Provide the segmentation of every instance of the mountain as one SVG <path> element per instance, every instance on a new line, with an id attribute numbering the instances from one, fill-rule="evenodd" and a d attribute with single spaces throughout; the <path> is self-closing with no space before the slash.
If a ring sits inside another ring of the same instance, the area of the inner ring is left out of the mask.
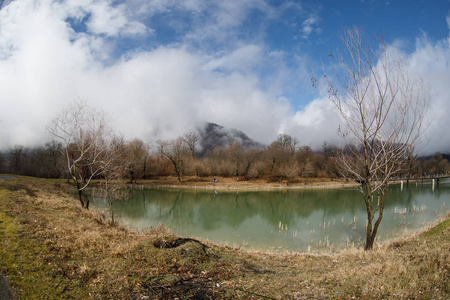
<path id="1" fill-rule="evenodd" d="M 239 130 L 235 129 L 229 129 L 217 124 L 206 122 L 202 128 L 197 128 L 199 135 L 199 144 L 202 149 L 200 153 L 202 156 L 209 150 L 211 150 L 218 146 L 221 146 L 225 148 L 229 145 L 229 141 L 232 140 L 238 141 L 242 144 L 244 148 L 249 149 L 254 148 L 258 149 L 262 149 L 264 145 L 254 140 L 249 137 L 243 132 Z"/>

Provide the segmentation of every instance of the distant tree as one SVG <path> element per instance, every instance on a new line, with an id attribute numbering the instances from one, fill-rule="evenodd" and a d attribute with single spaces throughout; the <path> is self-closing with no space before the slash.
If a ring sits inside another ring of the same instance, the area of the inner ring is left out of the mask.
<path id="1" fill-rule="evenodd" d="M 308 146 L 304 146 L 300 148 L 299 148 L 295 156 L 300 169 L 300 174 L 302 178 L 312 177 L 315 172 L 313 163 L 313 159 L 314 153 L 310 147 Z"/>
<path id="2" fill-rule="evenodd" d="M 350 146 L 339 158 L 339 167 L 343 174 L 360 182 L 359 189 L 363 196 L 367 213 L 367 224 L 365 250 L 372 249 L 379 226 L 383 217 L 385 197 L 389 179 L 400 173 L 417 140 L 425 129 L 424 118 L 428 110 L 429 96 L 425 85 L 419 76 L 410 74 L 401 58 L 391 53 L 381 38 L 374 46 L 364 41 L 358 29 L 347 29 L 339 36 L 343 47 L 329 56 L 333 73 L 323 75 L 327 86 L 324 93 L 336 106 L 344 125 L 339 131 Z M 319 82 L 313 77 L 313 85 L 317 86 Z M 378 218 L 373 222 L 378 212 Z"/>
<path id="3" fill-rule="evenodd" d="M 338 156 L 341 150 L 336 146 L 330 144 L 326 142 L 324 142 L 322 146 L 323 152 L 324 158 L 325 156 L 325 169 L 322 171 L 325 171 L 328 177 L 337 177 L 340 175 L 337 167 L 337 163 L 336 159 Z"/>
<path id="4" fill-rule="evenodd" d="M 198 141 L 198 134 L 191 131 L 191 132 L 186 132 L 182 138 L 182 139 L 188 146 L 192 157 L 195 158 L 196 152 L 196 145 Z"/>
<path id="5" fill-rule="evenodd" d="M 244 158 L 245 150 L 241 143 L 239 141 L 232 139 L 229 140 L 229 145 L 225 150 L 229 162 L 230 162 L 232 169 L 232 176 L 236 177 L 237 180 L 239 180 L 240 172 L 242 167 L 244 163 Z"/>
<path id="6" fill-rule="evenodd" d="M 6 161 L 5 154 L 2 152 L 0 152 L 0 173 L 2 173 L 6 172 L 6 168 L 5 165 Z"/>
<path id="7" fill-rule="evenodd" d="M 208 174 L 214 176 L 220 175 L 224 175 L 223 168 L 224 170 L 223 164 L 225 160 L 226 162 L 226 155 L 224 150 L 222 146 L 217 146 L 212 149 L 208 149 L 206 153 L 205 152 L 204 162 L 208 171 Z"/>
<path id="8" fill-rule="evenodd" d="M 298 144 L 298 140 L 286 134 L 280 134 L 275 141 L 270 144 L 265 150 L 265 154 L 266 158 L 269 162 L 269 178 L 277 177 L 280 181 L 286 177 L 291 177 L 298 173 L 298 167 L 294 159 L 294 155 Z"/>
<path id="9" fill-rule="evenodd" d="M 178 179 L 181 183 L 181 178 L 183 174 L 185 166 L 185 162 L 187 158 L 189 151 L 184 145 L 184 142 L 182 138 L 178 138 L 170 141 L 160 141 L 162 140 L 157 141 L 160 151 L 161 155 L 167 157 L 171 162 Z"/>
<path id="10" fill-rule="evenodd" d="M 22 169 L 24 166 L 25 160 L 28 150 L 27 148 L 21 145 L 15 145 L 14 147 L 10 149 L 9 154 L 9 166 L 12 173 L 17 174 L 21 174 Z"/>
<path id="11" fill-rule="evenodd" d="M 298 139 L 291 136 L 287 134 L 279 134 L 277 137 L 276 143 L 282 148 L 280 149 L 288 150 L 293 154 L 294 154 L 296 150 L 299 143 Z"/>
<path id="12" fill-rule="evenodd" d="M 428 174 L 433 174 L 440 175 L 445 174 L 448 172 L 449 168 L 449 160 L 445 159 L 441 152 L 436 152 L 433 157 L 432 157 L 426 161 L 427 171 Z"/>
<path id="13" fill-rule="evenodd" d="M 122 137 L 114 136 L 108 145 L 107 152 L 114 155 L 111 155 L 109 160 L 104 160 L 101 162 L 102 176 L 99 186 L 104 198 L 107 200 L 112 224 L 116 225 L 113 208 L 113 203 L 119 201 L 123 200 L 129 197 L 129 194 L 124 185 L 125 181 L 123 177 L 124 172 L 127 168 L 127 163 L 123 161 L 126 157 L 126 150 L 127 146 Z"/>
<path id="14" fill-rule="evenodd" d="M 256 149 L 247 149 L 244 154 L 243 167 L 243 173 L 242 175 L 247 179 L 248 179 L 250 172 L 252 168 L 261 156 L 261 151 Z"/>
<path id="15" fill-rule="evenodd" d="M 73 181 L 77 190 L 80 202 L 83 208 L 89 209 L 89 199 L 84 196 L 83 192 L 89 185 L 93 178 L 99 177 L 104 174 L 106 169 L 116 158 L 118 154 L 109 147 L 114 136 L 111 130 L 108 126 L 106 118 L 103 112 L 98 111 L 82 102 L 78 101 L 70 105 L 61 111 L 48 125 L 48 130 L 55 142 L 61 142 L 63 146 L 61 150 L 65 160 L 66 170 L 69 176 Z"/>
<path id="16" fill-rule="evenodd" d="M 147 165 L 147 160 L 149 153 L 149 146 L 139 139 L 134 139 L 130 141 L 126 147 L 126 153 L 127 167 L 129 174 L 130 178 L 130 182 L 137 182 L 137 178 L 145 178 L 146 169 Z"/>
<path id="17" fill-rule="evenodd" d="M 60 154 L 63 153 L 63 147 L 61 143 L 54 141 L 49 142 L 44 145 L 46 159 L 46 163 L 45 163 L 47 170 L 48 177 L 55 178 L 59 178 L 64 170 L 64 157 Z"/>

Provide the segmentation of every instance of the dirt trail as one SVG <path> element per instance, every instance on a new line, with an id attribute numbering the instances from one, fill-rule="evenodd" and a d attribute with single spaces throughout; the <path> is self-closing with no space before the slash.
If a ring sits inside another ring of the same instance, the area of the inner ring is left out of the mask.
<path id="1" fill-rule="evenodd" d="M 12 290 L 7 280 L 3 275 L 4 274 L 0 273 L 0 299 L 6 300 L 10 300 L 14 299 L 13 295 Z"/>
<path id="2" fill-rule="evenodd" d="M 0 271 L 0 299 L 9 300 L 10 300 L 14 299 L 11 287 L 10 286 L 8 281 Z M 14 177 L 13 175 L 0 175 L 0 179 L 8 179 Z"/>

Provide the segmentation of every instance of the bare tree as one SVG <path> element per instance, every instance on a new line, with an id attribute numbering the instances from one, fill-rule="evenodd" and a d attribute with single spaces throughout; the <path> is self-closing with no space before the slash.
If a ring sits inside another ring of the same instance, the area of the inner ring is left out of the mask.
<path id="1" fill-rule="evenodd" d="M 149 152 L 149 146 L 141 140 L 136 138 L 129 142 L 127 146 L 126 155 L 127 162 L 128 166 L 128 170 L 130 175 L 130 183 L 137 182 L 137 179 L 145 178 L 146 166 L 148 156 Z"/>
<path id="2" fill-rule="evenodd" d="M 113 134 L 109 128 L 104 114 L 86 105 L 85 103 L 78 101 L 61 111 L 49 124 L 48 130 L 53 138 L 60 141 L 63 145 L 61 152 L 65 158 L 66 169 L 69 176 L 74 182 L 77 190 L 80 202 L 83 208 L 89 209 L 89 199 L 83 196 L 83 192 L 89 185 L 94 177 L 98 177 L 104 173 L 106 167 L 114 160 L 116 153 L 109 150 L 109 143 L 112 139 Z"/>
<path id="3" fill-rule="evenodd" d="M 298 140 L 286 134 L 281 134 L 277 136 L 276 141 L 272 142 L 265 150 L 265 154 L 269 163 L 269 178 L 277 177 L 280 182 L 285 178 L 295 176 L 296 172 L 297 166 L 294 160 L 294 155 L 298 144 Z"/>
<path id="4" fill-rule="evenodd" d="M 64 174 L 64 168 L 65 164 L 64 163 L 63 156 L 61 155 L 63 148 L 62 144 L 59 142 L 52 141 L 45 144 L 45 150 L 47 154 L 47 165 L 44 167 L 47 169 L 47 173 L 49 177 L 58 178 L 60 177 L 63 172 Z"/>
<path id="5" fill-rule="evenodd" d="M 20 172 L 24 164 L 25 159 L 27 155 L 28 149 L 25 147 L 21 145 L 16 145 L 10 150 L 9 157 L 9 166 L 11 171 L 16 174 L 20 174 Z"/>
<path id="6" fill-rule="evenodd" d="M 198 139 L 198 134 L 195 134 L 197 133 L 190 131 L 192 132 L 187 132 L 182 138 L 184 142 L 188 145 L 190 151 L 193 158 L 195 158 L 195 150 Z"/>
<path id="7" fill-rule="evenodd" d="M 245 151 L 244 156 L 243 169 L 243 173 L 242 175 L 246 178 L 244 179 L 248 180 L 250 172 L 251 169 L 260 157 L 262 152 L 262 151 L 255 149 L 249 149 Z"/>
<path id="8" fill-rule="evenodd" d="M 101 165 L 102 171 L 102 179 L 100 182 L 99 186 L 103 196 L 107 199 L 112 224 L 116 225 L 113 208 L 113 203 L 122 200 L 126 199 L 130 196 L 129 192 L 125 187 L 125 181 L 123 177 L 124 172 L 127 168 L 127 163 L 125 163 L 127 146 L 126 146 L 123 138 L 114 136 L 111 140 L 108 146 L 108 151 L 110 154 L 110 160 L 104 160 Z"/>
<path id="9" fill-rule="evenodd" d="M 167 142 L 163 141 L 157 141 L 161 155 L 165 156 L 171 161 L 178 179 L 181 183 L 181 177 L 183 174 L 188 151 L 186 147 L 184 146 L 184 142 L 182 138 L 178 138 Z"/>
<path id="10" fill-rule="evenodd" d="M 400 173 L 404 163 L 413 149 L 417 140 L 425 130 L 424 118 L 428 110 L 429 98 L 426 86 L 419 76 L 410 74 L 400 56 L 393 53 L 385 45 L 381 37 L 374 46 L 364 41 L 357 29 L 347 29 L 339 36 L 343 47 L 337 50 L 335 55 L 329 54 L 333 72 L 330 76 L 324 75 L 327 86 L 326 96 L 334 103 L 343 121 L 344 126 L 340 128 L 340 132 L 350 146 L 340 156 L 339 167 L 344 175 L 355 179 L 360 183 L 359 190 L 363 195 L 367 212 L 367 224 L 365 250 L 372 249 L 383 214 L 385 197 L 389 179 Z M 313 86 L 319 83 L 313 76 Z M 378 212 L 378 217 L 373 221 Z"/>
<path id="11" fill-rule="evenodd" d="M 229 145 L 225 150 L 227 157 L 231 164 L 232 172 L 232 176 L 236 177 L 237 181 L 239 180 L 240 172 L 241 169 L 244 162 L 244 158 L 245 150 L 241 143 L 240 142 L 233 139 L 229 139 Z"/>

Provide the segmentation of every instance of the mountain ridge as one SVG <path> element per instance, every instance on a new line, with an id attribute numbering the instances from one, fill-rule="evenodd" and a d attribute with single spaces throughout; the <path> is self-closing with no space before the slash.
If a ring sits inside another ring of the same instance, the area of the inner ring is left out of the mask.
<path id="1" fill-rule="evenodd" d="M 230 145 L 233 141 L 237 141 L 241 143 L 244 148 L 249 149 L 263 149 L 264 145 L 254 140 L 242 131 L 232 128 L 231 129 L 215 123 L 209 122 L 205 122 L 202 128 L 197 128 L 200 137 L 199 144 L 201 148 L 201 153 L 202 157 L 207 152 L 219 146 L 225 148 Z"/>

